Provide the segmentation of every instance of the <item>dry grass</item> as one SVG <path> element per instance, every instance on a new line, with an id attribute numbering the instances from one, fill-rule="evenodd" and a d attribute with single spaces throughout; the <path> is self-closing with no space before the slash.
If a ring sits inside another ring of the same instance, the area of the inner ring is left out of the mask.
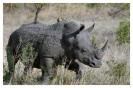
<path id="1" fill-rule="evenodd" d="M 103 64 L 101 68 L 91 68 L 87 66 L 84 66 L 85 69 L 83 77 L 80 81 L 77 81 L 73 78 L 75 77 L 75 73 L 71 71 L 69 71 L 62 66 L 58 66 L 57 70 L 57 74 L 54 78 L 54 79 L 49 82 L 49 84 L 62 84 L 67 84 L 65 85 L 72 84 L 84 84 L 88 85 L 95 84 L 100 84 L 104 85 L 111 84 L 123 84 L 127 85 L 130 84 L 130 44 L 128 44 L 118 45 L 117 41 L 116 40 L 116 31 L 118 27 L 121 20 L 125 19 L 129 20 L 129 10 L 126 10 L 118 14 L 117 14 L 115 18 L 110 17 L 107 12 L 113 7 L 106 6 L 108 7 L 104 8 L 105 7 L 97 8 L 87 8 L 85 4 L 84 5 L 80 4 L 55 4 L 57 5 L 52 4 L 48 7 L 43 9 L 40 13 L 39 17 L 39 21 L 40 21 L 47 24 L 55 23 L 57 18 L 61 16 L 61 17 L 69 19 L 79 21 L 77 22 L 83 23 L 87 26 L 91 25 L 94 21 L 96 24 L 95 29 L 92 33 L 91 36 L 95 36 L 96 38 L 96 42 L 98 47 L 102 46 L 104 41 L 107 39 L 109 40 L 109 45 L 107 50 L 103 59 Z M 20 27 L 23 23 L 27 23 L 32 22 L 34 18 L 34 14 L 30 10 L 23 8 L 19 8 L 18 10 L 13 13 L 11 13 L 4 11 L 4 45 L 3 49 L 4 53 L 4 72 L 3 70 L 4 76 L 4 84 L 7 84 L 7 80 L 8 74 L 6 76 L 6 73 L 8 73 L 8 68 L 7 64 L 5 48 L 7 44 L 9 37 L 10 34 L 15 30 Z M 25 77 L 23 74 L 24 65 L 19 61 L 16 66 L 15 79 L 15 80 L 14 84 L 30 84 L 32 85 L 37 84 L 41 84 L 42 83 L 37 80 L 41 75 L 41 71 L 38 69 L 33 69 L 32 74 Z M 60 8 L 62 7 L 63 9 Z"/>

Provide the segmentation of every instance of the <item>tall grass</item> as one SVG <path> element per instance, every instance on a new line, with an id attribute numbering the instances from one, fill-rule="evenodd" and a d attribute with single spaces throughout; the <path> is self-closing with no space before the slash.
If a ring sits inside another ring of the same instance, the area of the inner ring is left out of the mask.
<path id="1" fill-rule="evenodd" d="M 11 3 L 6 3 L 5 2 L 4 7 L 7 11 L 13 12 L 13 11 L 18 9 L 19 8 L 19 4 Z"/>
<path id="2" fill-rule="evenodd" d="M 130 83 L 129 78 L 130 80 L 130 73 L 129 68 L 128 61 L 124 59 L 125 60 L 115 59 L 119 57 L 113 57 L 113 60 L 108 60 L 103 64 L 107 64 L 109 68 L 108 69 L 98 68 L 97 69 L 83 66 L 86 70 L 83 74 L 83 78 L 82 76 L 81 80 L 77 80 L 75 79 L 76 75 L 75 72 L 71 71 L 70 71 L 62 65 L 59 65 L 57 68 L 57 72 L 52 80 L 49 81 L 49 84 L 54 85 L 75 85 L 79 84 L 81 85 L 102 84 L 128 84 Z M 37 54 L 32 46 L 33 45 L 29 43 L 22 49 L 22 53 L 20 55 L 20 60 L 17 64 L 15 68 L 15 78 L 13 84 L 22 84 L 20 85 L 28 84 L 33 85 L 42 84 L 41 81 L 38 80 L 41 76 L 41 71 L 36 70 L 37 72 L 37 74 L 34 74 L 32 70 L 32 68 L 28 69 L 30 71 L 27 71 L 23 68 L 28 67 L 32 67 L 34 60 L 35 59 Z M 4 64 L 4 74 L 8 73 L 7 68 Z M 6 85 L 6 82 L 8 75 L 6 76 L 4 76 L 4 82 Z M 92 38 L 94 42 L 97 42 L 94 39 L 96 38 Z M 107 58 L 111 58 L 109 54 L 107 57 Z M 27 74 L 26 76 L 24 73 L 25 71 Z M 117 51 L 120 49 L 116 49 Z M 124 56 L 123 58 L 125 58 Z M 40 75 L 38 75 L 39 73 Z"/>
<path id="3" fill-rule="evenodd" d="M 123 60 L 125 61 L 117 61 L 111 60 L 108 64 L 110 67 L 110 71 L 108 71 L 108 75 L 109 74 L 111 78 L 110 83 L 113 84 L 121 84 L 126 83 L 124 84 L 129 84 L 131 83 L 127 80 L 130 79 L 130 73 L 129 68 L 127 64 L 128 64 L 127 61 Z M 112 63 L 114 64 L 111 64 Z"/>
<path id="4" fill-rule="evenodd" d="M 33 49 L 33 44 L 29 43 L 27 43 L 24 47 L 23 49 L 22 47 L 22 53 L 20 55 L 20 59 L 23 64 L 28 67 L 32 68 L 34 61 L 35 60 L 37 56 L 37 51 L 36 53 L 34 47 Z"/>
<path id="5" fill-rule="evenodd" d="M 129 21 L 122 21 L 121 23 L 120 21 L 119 28 L 117 30 L 117 37 L 116 35 L 118 43 L 121 44 L 126 43 L 130 43 L 130 25 Z"/>

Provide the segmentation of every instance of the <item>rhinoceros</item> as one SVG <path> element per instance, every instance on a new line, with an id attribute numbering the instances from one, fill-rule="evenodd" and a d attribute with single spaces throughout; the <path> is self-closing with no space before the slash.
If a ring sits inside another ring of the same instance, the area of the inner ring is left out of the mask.
<path id="1" fill-rule="evenodd" d="M 8 42 L 7 49 L 7 58 L 10 76 L 10 80 L 12 80 L 12 77 L 14 73 L 14 66 L 17 62 L 19 59 L 20 58 L 16 56 L 21 53 L 22 48 L 28 43 L 32 43 L 33 44 L 32 48 L 33 47 L 37 53 L 37 56 L 35 60 L 34 59 L 33 67 L 38 68 L 42 70 L 42 80 L 45 82 L 51 78 L 54 72 L 54 69 L 64 61 L 66 61 L 65 66 L 66 68 L 67 66 L 68 70 L 72 70 L 76 72 L 77 77 L 79 80 L 82 76 L 82 73 L 79 68 L 80 68 L 80 66 L 77 62 L 77 60 L 82 63 L 89 66 L 94 68 L 98 68 L 101 67 L 102 63 L 101 63 L 104 53 L 105 50 L 107 46 L 107 40 L 101 49 L 98 48 L 93 46 L 90 39 L 90 33 L 94 28 L 94 24 L 88 28 L 85 28 L 85 26 L 76 22 L 72 21 L 66 22 L 59 21 L 59 22 L 49 25 L 45 25 L 40 23 L 33 24 L 35 23 L 25 24 L 23 25 L 11 34 Z M 9 54 L 13 56 L 13 58 L 10 58 Z"/>

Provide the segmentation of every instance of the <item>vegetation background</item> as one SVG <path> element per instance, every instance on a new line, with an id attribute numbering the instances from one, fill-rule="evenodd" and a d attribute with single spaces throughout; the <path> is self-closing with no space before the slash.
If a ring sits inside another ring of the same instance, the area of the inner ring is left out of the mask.
<path id="1" fill-rule="evenodd" d="M 91 38 L 93 43 L 94 43 L 99 47 L 101 47 L 104 41 L 108 39 L 109 41 L 107 50 L 103 59 L 103 64 L 101 68 L 91 68 L 87 66 L 84 65 L 84 75 L 82 79 L 78 81 L 74 80 L 75 74 L 75 73 L 71 71 L 69 71 L 62 66 L 58 66 L 57 71 L 57 73 L 53 80 L 50 81 L 49 84 L 60 84 L 58 85 L 66 84 L 64 85 L 73 84 L 82 84 L 93 85 L 91 84 L 99 85 L 97 84 L 106 85 L 111 85 L 118 84 L 129 85 L 130 83 L 130 4 L 126 3 L 116 3 L 118 4 L 112 3 L 94 3 L 70 4 L 72 3 L 64 4 L 54 4 L 50 3 L 52 4 L 42 4 L 44 5 L 42 9 L 39 14 L 38 21 L 39 21 L 45 24 L 51 24 L 56 23 L 58 17 L 60 17 L 67 20 L 71 20 L 79 22 L 85 24 L 87 28 L 89 26 L 95 22 L 95 28 L 91 34 Z M 3 84 L 7 84 L 9 79 L 8 78 L 8 67 L 7 58 L 5 50 L 10 34 L 18 28 L 23 24 L 29 23 L 33 22 L 35 15 L 36 9 L 36 5 L 41 5 L 39 4 L 32 4 L 26 3 L 22 4 L 16 3 L 6 3 L 4 4 L 3 5 L 3 12 L 4 10 L 3 20 L 4 34 L 3 32 L 4 38 L 4 42 L 3 46 L 4 55 L 3 60 L 4 58 L 3 67 Z M 37 79 L 41 76 L 41 72 L 40 69 L 33 69 L 33 71 L 25 77 L 23 74 L 24 70 L 24 66 L 22 62 L 23 61 L 19 61 L 16 66 L 15 69 L 15 77 L 14 84 L 28 84 L 32 85 L 41 84 Z M 23 58 L 27 58 L 26 57 L 27 48 L 24 48 Z M 32 54 L 34 53 L 32 48 L 29 48 L 31 52 L 31 57 L 33 58 Z M 29 47 L 31 46 L 26 46 Z"/>

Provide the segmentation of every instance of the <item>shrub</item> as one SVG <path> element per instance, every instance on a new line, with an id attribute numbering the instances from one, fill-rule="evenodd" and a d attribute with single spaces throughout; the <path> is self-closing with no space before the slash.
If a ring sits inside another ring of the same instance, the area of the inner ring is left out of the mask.
<path id="1" fill-rule="evenodd" d="M 110 6 L 116 8 L 118 8 L 124 10 L 129 10 L 130 6 L 130 4 L 128 3 L 111 3 Z"/>
<path id="2" fill-rule="evenodd" d="M 128 3 L 124 3 L 126 4 L 122 4 L 121 8 L 125 10 L 128 10 L 130 8 L 130 4 Z"/>
<path id="3" fill-rule="evenodd" d="M 130 78 L 129 74 L 130 76 L 129 71 L 128 69 L 127 71 L 127 63 L 125 62 L 121 62 L 123 63 L 119 63 L 115 65 L 112 69 L 113 78 L 112 83 L 115 84 L 119 84 L 124 83 L 128 84 L 128 81 L 126 81 Z"/>
<path id="4" fill-rule="evenodd" d="M 116 77 L 119 78 L 126 75 L 127 71 L 127 61 L 124 60 L 122 61 L 109 60 L 111 61 L 106 63 L 110 66 L 110 75 L 114 76 L 116 79 Z"/>
<path id="5" fill-rule="evenodd" d="M 117 77 L 120 78 L 120 77 L 125 75 L 126 71 L 126 63 L 118 63 L 117 65 L 112 68 L 112 72 L 116 78 Z"/>
<path id="6" fill-rule="evenodd" d="M 117 38 L 115 39 L 117 40 L 119 44 L 128 43 L 130 43 L 130 22 L 128 21 L 124 21 L 120 22 L 118 29 L 116 33 L 117 37 L 116 35 Z"/>
<path id="7" fill-rule="evenodd" d="M 20 56 L 20 58 L 22 62 L 25 66 L 25 67 L 29 68 L 28 67 L 31 68 L 32 68 L 32 66 L 37 55 L 37 51 L 36 53 L 33 47 L 32 48 L 33 44 L 29 43 L 28 44 L 27 43 L 23 49 L 22 47 L 22 52 Z M 31 69 L 29 69 L 29 70 L 30 70 Z"/>
<path id="8" fill-rule="evenodd" d="M 19 8 L 19 4 L 13 3 L 7 3 L 3 4 L 3 5 L 5 9 L 5 10 L 10 11 L 12 12 L 18 8 Z"/>
<path id="9" fill-rule="evenodd" d="M 100 8 L 102 5 L 98 3 L 88 3 L 85 5 L 89 8 Z"/>
<path id="10" fill-rule="evenodd" d="M 3 64 L 3 84 L 7 84 L 8 83 L 10 79 L 9 78 L 10 76 L 7 65 Z"/>
<path id="11" fill-rule="evenodd" d="M 33 44 L 32 43 L 28 43 L 27 44 L 23 46 L 21 53 L 19 54 L 19 57 L 20 57 L 20 62 L 18 62 L 18 64 L 17 64 L 15 69 L 17 70 L 17 72 L 15 72 L 16 74 L 15 74 L 15 79 L 14 81 L 13 84 L 34 84 L 34 82 L 36 82 L 37 80 L 35 79 L 35 77 L 33 77 L 33 75 L 32 75 L 32 66 L 33 66 L 34 61 L 37 55 L 37 53 L 35 52 L 35 49 L 33 48 Z M 22 65 L 24 65 L 24 67 Z M 22 70 L 23 68 L 24 70 Z M 23 62 L 21 63 L 21 62 Z M 25 69 L 24 68 L 25 67 Z M 21 40 L 20 40 L 21 41 Z M 24 73 L 24 74 L 23 74 Z"/>
<path id="12" fill-rule="evenodd" d="M 45 3 L 34 3 L 34 7 L 37 8 L 42 8 L 44 6 L 49 5 Z"/>
<path id="13" fill-rule="evenodd" d="M 43 9 L 47 7 L 48 7 L 49 4 L 45 3 L 35 3 L 33 4 L 29 3 L 25 3 L 24 6 L 25 8 L 32 12 L 36 12 L 37 8 L 39 8 Z"/>
<path id="14" fill-rule="evenodd" d="M 110 60 L 108 63 L 108 64 L 110 68 L 109 72 L 108 70 L 108 75 L 109 73 L 111 80 L 110 78 L 110 83 L 113 84 L 129 84 L 130 72 L 127 61 L 123 60 L 122 61 Z"/>

